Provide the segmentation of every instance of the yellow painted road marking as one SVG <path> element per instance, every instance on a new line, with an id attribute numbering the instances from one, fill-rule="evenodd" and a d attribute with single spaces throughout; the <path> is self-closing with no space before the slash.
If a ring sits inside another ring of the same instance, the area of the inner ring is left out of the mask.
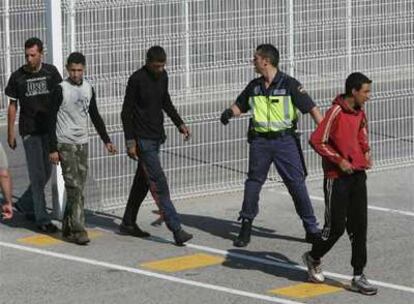
<path id="1" fill-rule="evenodd" d="M 56 236 L 55 237 L 47 235 L 40 234 L 36 234 L 36 235 L 18 239 L 17 241 L 24 244 L 39 246 L 47 246 L 62 243 L 62 240 Z"/>
<path id="2" fill-rule="evenodd" d="M 64 242 L 62 239 L 60 234 L 58 235 L 57 235 L 36 234 L 31 236 L 17 239 L 18 242 L 21 243 L 29 245 L 40 246 L 46 246 L 60 244 Z M 100 231 L 95 229 L 90 229 L 92 230 L 87 230 L 89 238 L 92 239 L 96 238 L 104 234 Z"/>
<path id="3" fill-rule="evenodd" d="M 99 237 L 103 235 L 103 232 L 101 230 L 93 229 L 87 229 L 88 235 L 90 239 L 93 239 Z"/>
<path id="4" fill-rule="evenodd" d="M 213 265 L 221 264 L 226 259 L 223 257 L 216 256 L 204 254 L 195 254 L 191 255 L 171 258 L 166 259 L 157 261 L 149 262 L 141 264 L 141 266 L 152 269 L 165 272 L 175 272 L 205 267 Z"/>
<path id="5" fill-rule="evenodd" d="M 305 298 L 309 298 L 323 295 L 338 292 L 343 290 L 343 288 L 326 284 L 304 283 L 295 285 L 271 290 L 269 292 L 273 294 L 303 299 Z"/>

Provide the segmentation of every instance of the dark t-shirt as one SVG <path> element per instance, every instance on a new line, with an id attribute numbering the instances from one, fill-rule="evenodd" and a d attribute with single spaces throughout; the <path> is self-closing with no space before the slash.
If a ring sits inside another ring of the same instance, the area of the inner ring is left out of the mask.
<path id="1" fill-rule="evenodd" d="M 63 80 L 57 69 L 53 65 L 42 63 L 42 67 L 38 72 L 32 73 L 25 70 L 24 65 L 12 74 L 6 87 L 5 92 L 6 95 L 13 100 L 18 100 L 20 107 L 21 107 L 19 121 L 19 131 L 22 136 L 29 134 L 48 134 L 48 117 L 50 105 L 50 98 L 52 90 Z"/>

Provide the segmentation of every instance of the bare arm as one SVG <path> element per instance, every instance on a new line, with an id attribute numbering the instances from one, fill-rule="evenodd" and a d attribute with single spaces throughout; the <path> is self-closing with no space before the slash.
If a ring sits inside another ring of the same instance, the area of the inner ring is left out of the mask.
<path id="1" fill-rule="evenodd" d="M 312 108 L 309 113 L 310 113 L 311 116 L 317 125 L 321 124 L 320 123 L 323 119 L 323 117 L 319 110 L 317 106 L 316 106 Z"/>
<path id="2" fill-rule="evenodd" d="M 10 102 L 8 108 L 8 144 L 10 148 L 14 150 L 16 147 L 15 128 L 15 124 L 17 109 L 17 101 L 15 100 L 10 100 Z"/>
<path id="3" fill-rule="evenodd" d="M 231 107 L 232 112 L 233 110 L 233 114 L 235 117 L 239 117 L 242 113 L 239 107 L 235 104 L 234 103 Z"/>

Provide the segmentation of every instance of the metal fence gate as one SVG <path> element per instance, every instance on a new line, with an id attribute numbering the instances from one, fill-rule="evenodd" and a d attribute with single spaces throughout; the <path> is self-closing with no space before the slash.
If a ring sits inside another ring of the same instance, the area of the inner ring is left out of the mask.
<path id="1" fill-rule="evenodd" d="M 166 118 L 168 139 L 161 152 L 162 159 L 174 199 L 242 188 L 247 170 L 247 145 L 245 137 L 248 116 L 235 120 L 225 127 L 221 126 L 218 119 L 222 110 L 233 102 L 238 94 L 255 75 L 251 63 L 254 50 L 258 44 L 268 42 L 277 46 L 281 54 L 281 68 L 299 79 L 323 111 L 329 106 L 333 97 L 343 91 L 344 80 L 351 71 L 361 71 L 373 79 L 373 97 L 366 107 L 370 123 L 370 137 L 377 169 L 414 164 L 413 124 L 414 68 L 414 2 L 410 0 L 353 0 L 339 1 L 317 0 L 225 0 L 62 0 L 62 32 L 64 57 L 76 49 L 87 56 L 87 77 L 96 88 L 99 107 L 113 140 L 122 149 L 117 156 L 107 156 L 98 137 L 91 128 L 88 193 L 87 208 L 94 210 L 107 210 L 124 205 L 136 166 L 123 152 L 124 143 L 120 118 L 120 110 L 128 76 L 144 63 L 145 50 L 156 43 L 167 50 L 171 94 L 174 103 L 192 131 L 194 137 L 188 142 L 184 143 L 173 125 Z M 46 40 L 45 4 L 43 0 L 2 0 L 0 10 L 0 86 L 2 93 L 10 73 L 23 63 L 23 42 L 32 35 Z M 301 117 L 300 128 L 310 178 L 320 176 L 320 158 L 308 147 L 309 132 L 315 127 L 308 117 Z M 0 95 L 3 118 L 7 103 L 4 95 Z M 268 183 L 277 182 L 277 176 L 272 170 Z"/>

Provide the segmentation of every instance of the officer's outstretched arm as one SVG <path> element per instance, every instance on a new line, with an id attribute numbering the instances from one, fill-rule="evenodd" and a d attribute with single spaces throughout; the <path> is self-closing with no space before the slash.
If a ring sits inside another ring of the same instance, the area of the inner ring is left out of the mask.
<path id="1" fill-rule="evenodd" d="M 319 124 L 323 119 L 323 117 L 319 110 L 317 106 L 314 106 L 309 112 L 311 116 L 317 125 L 319 125 Z"/>
<path id="2" fill-rule="evenodd" d="M 235 104 L 234 103 L 231 107 L 232 111 L 233 111 L 233 115 L 236 117 L 239 117 L 242 113 L 239 107 Z"/>
<path id="3" fill-rule="evenodd" d="M 223 125 L 227 125 L 232 117 L 237 117 L 241 115 L 241 112 L 239 107 L 235 104 L 234 103 L 231 107 L 224 110 L 220 117 L 220 120 Z"/>

